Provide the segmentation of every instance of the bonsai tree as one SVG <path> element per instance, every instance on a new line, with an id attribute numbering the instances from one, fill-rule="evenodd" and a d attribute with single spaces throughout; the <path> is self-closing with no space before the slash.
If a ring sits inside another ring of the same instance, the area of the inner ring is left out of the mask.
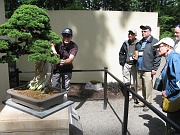
<path id="1" fill-rule="evenodd" d="M 49 85 L 51 80 L 52 70 L 53 67 L 52 64 L 59 63 L 59 60 L 57 56 L 53 54 L 51 47 L 52 47 L 51 43 L 58 43 L 62 41 L 60 37 L 54 32 L 51 29 L 50 23 L 50 19 L 47 13 L 42 9 L 34 5 L 23 5 L 18 8 L 7 22 L 1 25 L 0 26 L 0 37 L 1 35 L 0 44 L 0 53 L 4 54 L 0 58 L 0 63 L 16 62 L 18 61 L 20 56 L 23 55 L 28 55 L 28 60 L 31 61 L 35 62 L 35 77 L 28 83 L 27 88 L 31 89 L 32 90 L 39 90 L 43 92 L 47 92 L 49 89 Z"/>

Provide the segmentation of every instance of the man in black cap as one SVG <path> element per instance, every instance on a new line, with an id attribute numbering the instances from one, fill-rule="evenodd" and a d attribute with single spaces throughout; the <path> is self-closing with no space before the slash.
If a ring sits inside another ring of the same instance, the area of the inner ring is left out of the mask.
<path id="1" fill-rule="evenodd" d="M 151 104 L 152 100 L 152 92 L 153 88 L 152 84 L 153 80 L 153 76 L 155 75 L 158 68 L 160 64 L 161 58 L 158 53 L 156 49 L 153 46 L 154 44 L 158 42 L 158 40 L 154 38 L 151 34 L 151 27 L 146 25 L 141 25 L 140 27 L 142 31 L 142 37 L 143 37 L 136 45 L 136 50 L 138 51 L 137 68 L 137 94 L 138 94 L 144 98 L 145 100 Z M 144 104 L 142 102 L 138 101 L 138 105 L 137 103 L 134 107 L 144 107 L 143 110 L 143 111 L 147 111 L 150 109 L 146 106 L 144 106 Z"/>
<path id="2" fill-rule="evenodd" d="M 139 41 L 136 37 L 137 35 L 137 31 L 134 29 L 130 29 L 128 32 L 128 40 L 124 41 L 121 47 L 119 54 L 119 63 L 122 67 L 123 79 L 123 81 L 127 87 L 130 87 L 135 90 L 136 88 L 136 79 L 137 81 L 136 76 L 137 72 L 136 71 L 136 62 L 133 58 L 134 53 L 135 49 L 135 44 Z M 132 94 L 130 92 L 129 96 L 129 100 L 133 99 L 132 98 Z"/>
<path id="3" fill-rule="evenodd" d="M 70 88 L 70 82 L 72 75 L 73 64 L 72 63 L 78 51 L 78 46 L 72 40 L 71 42 L 73 35 L 73 31 L 69 28 L 64 28 L 62 32 L 62 38 L 63 42 L 59 44 L 54 45 L 53 43 L 52 46 L 53 53 L 57 55 L 58 58 L 59 56 L 60 62 L 60 63 L 55 65 L 54 68 L 52 79 L 52 86 L 61 89 L 65 89 L 67 92 Z"/>

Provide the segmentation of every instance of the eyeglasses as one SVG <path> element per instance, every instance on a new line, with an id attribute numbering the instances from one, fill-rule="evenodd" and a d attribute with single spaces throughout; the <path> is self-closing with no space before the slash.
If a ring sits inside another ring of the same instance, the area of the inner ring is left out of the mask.
<path id="1" fill-rule="evenodd" d="M 147 31 L 144 30 L 140 32 L 145 33 L 148 31 L 146 30 Z"/>
<path id="2" fill-rule="evenodd" d="M 159 45 L 158 49 L 159 48 L 164 47 L 164 45 Z"/>
<path id="3" fill-rule="evenodd" d="M 157 49 L 159 49 L 163 47 L 166 47 L 167 45 L 163 43 L 161 44 L 158 46 L 157 45 Z"/>
<path id="4" fill-rule="evenodd" d="M 129 32 L 128 35 L 133 35 L 131 36 L 137 35 L 135 33 L 131 32 Z"/>

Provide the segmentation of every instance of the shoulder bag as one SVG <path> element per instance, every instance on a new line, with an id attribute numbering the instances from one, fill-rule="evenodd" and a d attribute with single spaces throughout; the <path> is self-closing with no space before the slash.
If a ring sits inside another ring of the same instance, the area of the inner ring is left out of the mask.
<path id="1" fill-rule="evenodd" d="M 162 91 L 163 89 L 163 82 L 161 77 L 161 73 L 156 79 L 154 83 L 153 89 L 155 90 Z"/>
<path id="2" fill-rule="evenodd" d="M 163 103 L 162 109 L 163 111 L 168 113 L 169 112 L 175 112 L 180 110 L 180 97 L 177 98 L 177 99 L 173 101 L 169 101 L 168 98 L 164 98 Z"/>

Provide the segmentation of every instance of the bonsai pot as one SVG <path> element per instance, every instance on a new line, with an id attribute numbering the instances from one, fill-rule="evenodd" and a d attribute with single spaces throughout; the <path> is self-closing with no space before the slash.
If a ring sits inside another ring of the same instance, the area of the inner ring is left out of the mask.
<path id="1" fill-rule="evenodd" d="M 21 105 L 28 107 L 37 111 L 43 111 L 49 109 L 50 109 L 50 108 L 63 103 L 67 101 L 67 97 L 64 96 L 64 94 L 68 93 L 64 90 L 60 90 L 60 92 L 54 94 L 42 99 L 37 99 L 23 95 L 16 92 L 13 90 L 18 90 L 19 92 L 19 90 L 23 92 L 24 88 L 24 86 L 19 86 L 21 87 L 11 88 L 13 89 L 8 89 L 7 92 L 10 96 L 13 102 L 14 102 Z"/>

